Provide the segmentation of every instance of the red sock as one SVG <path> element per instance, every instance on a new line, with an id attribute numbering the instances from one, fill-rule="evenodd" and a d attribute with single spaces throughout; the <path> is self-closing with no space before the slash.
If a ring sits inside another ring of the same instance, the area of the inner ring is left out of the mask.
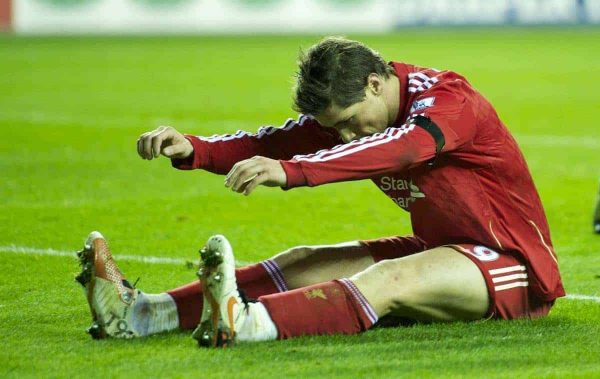
<path id="1" fill-rule="evenodd" d="M 278 338 L 283 339 L 297 336 L 308 335 L 355 334 L 368 329 L 377 321 L 378 317 L 368 302 L 353 283 L 347 279 L 340 279 L 282 293 L 274 294 L 260 297 L 259 300 L 267 309 L 278 330 Z"/>
<path id="2" fill-rule="evenodd" d="M 280 292 L 287 291 L 287 287 L 281 271 L 276 263 L 272 260 L 267 260 L 260 263 L 240 268 L 236 270 L 236 279 L 239 287 L 251 298 L 257 298 L 261 296 Z M 202 293 L 199 281 L 195 281 L 191 283 L 166 292 L 174 299 L 176 304 L 178 313 L 180 329 L 193 329 L 198 325 L 201 315 L 203 302 Z"/>

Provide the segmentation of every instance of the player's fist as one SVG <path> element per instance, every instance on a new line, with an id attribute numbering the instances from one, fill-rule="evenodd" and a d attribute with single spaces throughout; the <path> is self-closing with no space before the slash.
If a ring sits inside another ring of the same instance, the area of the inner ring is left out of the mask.
<path id="1" fill-rule="evenodd" d="M 183 159 L 189 157 L 193 152 L 193 147 L 189 140 L 182 134 L 173 128 L 168 126 L 161 126 L 153 131 L 142 134 L 137 141 L 137 151 L 141 158 L 149 160 L 156 158 L 161 154 L 169 158 Z"/>
<path id="2" fill-rule="evenodd" d="M 258 185 L 271 186 L 285 186 L 287 183 L 287 176 L 282 166 L 279 161 L 260 156 L 256 156 L 236 163 L 225 178 L 225 186 L 230 188 L 234 191 L 248 196 Z"/>

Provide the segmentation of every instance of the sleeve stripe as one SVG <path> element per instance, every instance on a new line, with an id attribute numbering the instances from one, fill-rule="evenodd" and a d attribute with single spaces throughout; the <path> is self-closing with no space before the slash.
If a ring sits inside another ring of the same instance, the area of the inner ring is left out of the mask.
<path id="1" fill-rule="evenodd" d="M 349 144 L 343 146 L 347 147 L 329 155 L 324 153 L 313 157 L 308 157 L 298 156 L 293 159 L 298 161 L 317 162 L 324 162 L 332 160 L 356 153 L 364 150 L 370 148 L 391 142 L 399 139 L 404 135 L 415 129 L 415 125 L 413 124 L 399 128 L 388 128 L 388 132 L 379 136 L 375 139 L 367 137 L 359 140 L 361 143 L 355 145 Z"/>
<path id="2" fill-rule="evenodd" d="M 378 140 L 385 137 L 385 136 L 393 131 L 393 128 L 387 128 L 384 132 L 375 134 L 371 136 L 365 137 L 345 144 L 341 144 L 337 145 L 330 149 L 323 149 L 311 154 L 301 155 L 294 156 L 294 159 L 298 158 L 302 159 L 304 158 L 321 157 L 339 152 L 349 148 L 353 146 L 362 144 L 371 141 Z"/>
<path id="3" fill-rule="evenodd" d="M 425 90 L 430 88 L 440 80 L 436 76 L 431 77 L 424 74 L 420 72 L 416 72 L 408 74 L 409 80 L 408 85 L 408 92 L 411 93 L 421 92 Z"/>
<path id="4" fill-rule="evenodd" d="M 280 130 L 287 131 L 292 129 L 297 126 L 301 126 L 310 118 L 305 115 L 300 115 L 300 116 L 297 122 L 293 119 L 289 118 L 281 127 L 263 126 L 258 129 L 257 133 L 251 133 L 246 131 L 238 130 L 235 134 L 215 135 L 208 137 L 197 136 L 203 141 L 212 143 L 217 142 L 223 142 L 235 139 L 246 137 L 254 137 L 260 139 L 265 136 L 270 135 Z"/>
<path id="5" fill-rule="evenodd" d="M 410 79 L 411 78 L 417 77 L 420 78 L 424 81 L 427 81 L 431 79 L 432 78 L 428 76 L 421 72 L 416 72 L 408 75 Z"/>

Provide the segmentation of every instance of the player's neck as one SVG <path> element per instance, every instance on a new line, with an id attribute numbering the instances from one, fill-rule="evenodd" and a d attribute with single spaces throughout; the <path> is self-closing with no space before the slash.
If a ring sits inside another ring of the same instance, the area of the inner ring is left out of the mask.
<path id="1" fill-rule="evenodd" d="M 400 82 L 398 77 L 392 74 L 387 81 L 385 88 L 385 92 L 386 105 L 388 112 L 388 127 L 393 125 L 397 118 L 399 113 L 400 101 Z"/>

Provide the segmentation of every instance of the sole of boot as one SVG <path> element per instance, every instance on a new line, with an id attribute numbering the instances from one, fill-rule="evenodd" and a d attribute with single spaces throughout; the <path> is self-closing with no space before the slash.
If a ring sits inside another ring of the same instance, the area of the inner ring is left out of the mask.
<path id="1" fill-rule="evenodd" d="M 107 337 L 107 333 L 102 325 L 99 321 L 93 306 L 93 301 L 92 301 L 95 284 L 95 268 L 94 264 L 95 258 L 93 247 L 85 245 L 83 250 L 77 253 L 80 265 L 82 271 L 76 276 L 75 280 L 82 285 L 86 293 L 86 297 L 92 317 L 92 325 L 85 331 L 94 339 L 103 339 Z"/>
<path id="2" fill-rule="evenodd" d="M 200 251 L 201 259 L 198 275 L 203 293 L 203 315 L 200 323 L 192 335 L 197 340 L 200 347 L 219 347 L 224 348 L 234 346 L 234 340 L 231 332 L 222 318 L 219 304 L 212 293 L 211 289 L 219 286 L 223 277 L 220 266 L 223 262 L 223 258 L 222 253 L 206 247 Z"/>

